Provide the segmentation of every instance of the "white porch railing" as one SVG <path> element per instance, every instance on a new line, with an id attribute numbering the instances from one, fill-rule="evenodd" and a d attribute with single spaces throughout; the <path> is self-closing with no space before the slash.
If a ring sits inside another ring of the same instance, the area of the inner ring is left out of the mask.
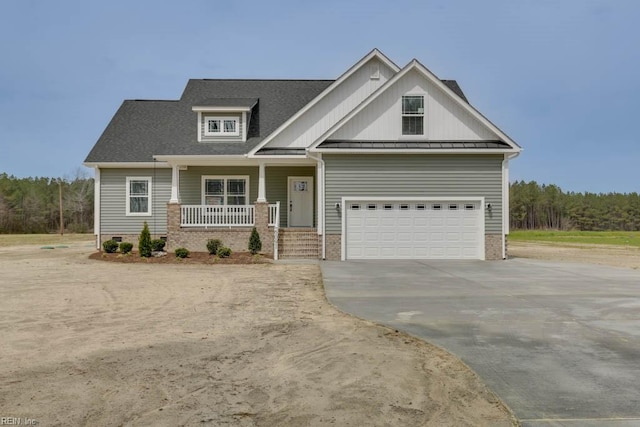
<path id="1" fill-rule="evenodd" d="M 229 227 L 238 226 L 253 226 L 255 223 L 255 210 L 254 205 L 181 205 L 181 227 L 206 227 L 225 226 Z"/>

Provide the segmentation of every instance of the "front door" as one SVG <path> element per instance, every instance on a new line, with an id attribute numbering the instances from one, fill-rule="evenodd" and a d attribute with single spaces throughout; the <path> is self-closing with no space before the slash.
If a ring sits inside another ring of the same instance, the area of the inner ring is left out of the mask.
<path id="1" fill-rule="evenodd" d="M 290 176 L 288 179 L 288 227 L 313 227 L 313 208 L 314 204 L 313 187 L 313 177 L 308 176 L 302 177 L 294 177 Z"/>

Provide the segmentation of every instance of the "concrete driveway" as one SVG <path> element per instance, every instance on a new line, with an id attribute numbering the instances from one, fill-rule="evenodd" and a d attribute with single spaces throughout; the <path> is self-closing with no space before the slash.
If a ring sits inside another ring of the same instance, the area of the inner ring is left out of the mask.
<path id="1" fill-rule="evenodd" d="M 584 264 L 558 263 L 534 260 L 513 259 L 504 262 L 464 261 L 369 261 L 325 262 L 321 264 L 327 294 L 330 301 L 346 312 L 402 330 L 443 347 L 461 358 L 509 405 L 524 426 L 640 426 L 640 271 Z"/>

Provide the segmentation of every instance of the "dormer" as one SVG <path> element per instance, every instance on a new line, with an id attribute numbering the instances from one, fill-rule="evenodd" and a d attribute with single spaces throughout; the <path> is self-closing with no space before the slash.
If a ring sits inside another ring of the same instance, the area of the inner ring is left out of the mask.
<path id="1" fill-rule="evenodd" d="M 211 98 L 201 101 L 191 109 L 197 113 L 197 128 L 198 142 L 244 142 L 246 141 L 253 108 L 257 105 L 259 99 L 251 98 Z"/>

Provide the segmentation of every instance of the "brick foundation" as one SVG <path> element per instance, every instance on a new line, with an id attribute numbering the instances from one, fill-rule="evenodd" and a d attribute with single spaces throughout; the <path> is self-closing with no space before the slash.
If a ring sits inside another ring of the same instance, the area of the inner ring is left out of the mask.
<path id="1" fill-rule="evenodd" d="M 166 250 L 172 251 L 179 247 L 183 247 L 196 252 L 207 252 L 206 244 L 209 239 L 218 239 L 222 241 L 223 245 L 230 248 L 235 252 L 244 252 L 248 251 L 249 238 L 253 227 L 240 227 L 184 228 L 180 227 L 180 205 L 169 203 L 167 207 L 167 243 Z M 262 244 L 262 254 L 273 255 L 273 228 L 268 226 L 269 208 L 267 203 L 255 203 L 255 222 Z"/>
<path id="2" fill-rule="evenodd" d="M 325 251 L 326 260 L 337 261 L 341 260 L 341 234 L 327 234 L 326 237 L 326 243 L 325 241 L 326 246 Z"/>
<path id="3" fill-rule="evenodd" d="M 504 240 L 504 236 L 499 234 L 485 234 L 485 260 L 503 260 L 502 251 L 502 247 Z"/>

